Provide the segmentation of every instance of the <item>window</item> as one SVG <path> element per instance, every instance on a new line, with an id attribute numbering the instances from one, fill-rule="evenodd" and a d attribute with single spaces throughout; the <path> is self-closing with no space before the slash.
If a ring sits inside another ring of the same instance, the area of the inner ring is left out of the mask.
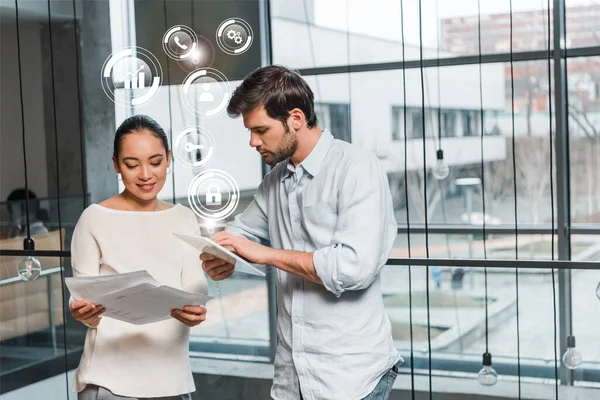
<path id="1" fill-rule="evenodd" d="M 392 110 L 392 140 L 397 141 L 404 139 L 404 125 L 403 121 L 404 117 L 404 111 L 402 107 L 393 106 L 391 112 Z"/>
<path id="2" fill-rule="evenodd" d="M 452 137 L 456 136 L 456 111 L 449 111 L 441 110 L 442 124 L 442 136 L 447 137 Z"/>
<path id="3" fill-rule="evenodd" d="M 416 109 L 411 109 L 409 112 L 412 124 L 411 127 L 412 127 L 411 138 L 422 138 L 424 133 L 423 130 L 423 114 L 422 110 Z"/>
<path id="4" fill-rule="evenodd" d="M 478 124 L 478 115 L 476 111 L 462 111 L 463 132 L 463 136 L 474 136 L 479 135 L 478 131 L 480 131 L 480 127 Z"/>
<path id="5" fill-rule="evenodd" d="M 345 104 L 317 103 L 315 106 L 315 111 L 317 115 L 319 126 L 323 129 L 328 129 L 336 139 L 338 139 L 350 142 L 351 140 L 350 113 L 349 106 Z"/>

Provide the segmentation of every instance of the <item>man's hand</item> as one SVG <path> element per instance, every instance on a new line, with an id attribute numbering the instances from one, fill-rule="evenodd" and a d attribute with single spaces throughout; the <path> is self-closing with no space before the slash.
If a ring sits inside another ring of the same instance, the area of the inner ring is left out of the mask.
<path id="1" fill-rule="evenodd" d="M 200 260 L 203 260 L 202 266 L 203 270 L 207 273 L 212 280 L 217 281 L 223 280 L 229 278 L 233 274 L 234 270 L 234 265 L 209 253 L 204 253 L 204 252 L 200 254 Z"/>
<path id="2" fill-rule="evenodd" d="M 71 313 L 74 319 L 85 324 L 93 327 L 97 326 L 101 318 L 101 314 L 107 310 L 103 306 L 99 305 L 95 305 L 85 300 L 81 300 L 79 301 L 75 301 L 70 305 Z"/>
<path id="3" fill-rule="evenodd" d="M 175 309 L 171 311 L 171 316 L 184 324 L 189 327 L 193 327 L 198 325 L 206 320 L 207 309 L 202 306 L 191 306 L 187 305 L 189 306 L 184 306 L 183 310 L 179 309 Z"/>
<path id="4" fill-rule="evenodd" d="M 213 236 L 211 239 L 217 243 L 227 248 L 252 263 L 263 264 L 268 264 L 268 257 L 273 250 L 269 247 L 256 243 L 243 236 L 235 236 L 230 233 L 225 231 L 221 231 Z"/>

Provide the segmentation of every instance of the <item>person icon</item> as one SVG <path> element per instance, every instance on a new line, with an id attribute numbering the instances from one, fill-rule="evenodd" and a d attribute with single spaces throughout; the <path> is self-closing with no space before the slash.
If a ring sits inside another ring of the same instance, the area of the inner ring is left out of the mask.
<path id="1" fill-rule="evenodd" d="M 214 97 L 212 93 L 209 92 L 210 86 L 208 83 L 202 83 L 202 88 L 204 92 L 200 95 L 199 100 L 201 102 L 214 102 Z"/>

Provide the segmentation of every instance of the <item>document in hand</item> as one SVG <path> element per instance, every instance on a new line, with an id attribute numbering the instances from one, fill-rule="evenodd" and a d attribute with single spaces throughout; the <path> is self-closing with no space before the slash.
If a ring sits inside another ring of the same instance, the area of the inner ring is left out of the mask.
<path id="1" fill-rule="evenodd" d="M 264 276 L 267 274 L 253 266 L 241 257 L 208 238 L 200 236 L 190 236 L 174 233 L 175 236 L 195 248 L 201 252 L 209 253 L 234 265 L 235 271 L 260 276 Z"/>
<path id="2" fill-rule="evenodd" d="M 86 300 L 94 304 L 100 304 L 106 308 L 105 316 L 133 324 L 140 325 L 156 322 L 171 318 L 171 309 L 182 309 L 187 305 L 204 305 L 213 297 L 205 295 L 190 293 L 160 284 L 148 272 L 144 270 L 129 273 L 71 278 L 66 278 L 65 282 L 73 298 L 77 300 Z"/>

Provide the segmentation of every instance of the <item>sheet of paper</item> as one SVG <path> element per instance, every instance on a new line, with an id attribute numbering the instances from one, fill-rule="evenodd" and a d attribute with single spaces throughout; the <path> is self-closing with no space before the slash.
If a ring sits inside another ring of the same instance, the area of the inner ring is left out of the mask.
<path id="1" fill-rule="evenodd" d="M 65 282 L 73 298 L 77 300 L 84 299 L 95 303 L 99 297 L 131 287 L 145 283 L 150 284 L 157 287 L 161 285 L 145 270 L 135 271 L 136 272 L 110 275 L 92 276 L 72 278 L 65 278 Z"/>
<path id="2" fill-rule="evenodd" d="M 201 252 L 205 252 L 214 255 L 219 258 L 223 259 L 235 266 L 235 271 L 254 275 L 263 276 L 267 275 L 264 272 L 253 266 L 241 257 L 208 238 L 200 236 L 190 236 L 174 233 L 175 236 L 195 248 Z"/>
<path id="3" fill-rule="evenodd" d="M 182 309 L 187 305 L 205 305 L 211 296 L 185 292 L 165 285 L 160 285 L 146 270 L 129 273 L 89 277 L 66 278 L 65 282 L 72 296 L 77 300 L 85 299 L 95 304 L 100 304 L 106 308 L 105 316 L 126 322 L 138 325 L 161 321 L 171 318 L 170 313 L 171 309 Z"/>
<path id="4" fill-rule="evenodd" d="M 211 299 L 211 296 L 189 293 L 167 286 L 162 286 L 156 287 L 150 284 L 145 283 L 116 292 L 99 299 L 99 303 L 106 308 L 105 316 L 133 324 L 140 325 L 166 320 L 172 318 L 170 314 L 172 309 L 182 309 L 187 305 L 205 305 L 207 301 Z"/>

